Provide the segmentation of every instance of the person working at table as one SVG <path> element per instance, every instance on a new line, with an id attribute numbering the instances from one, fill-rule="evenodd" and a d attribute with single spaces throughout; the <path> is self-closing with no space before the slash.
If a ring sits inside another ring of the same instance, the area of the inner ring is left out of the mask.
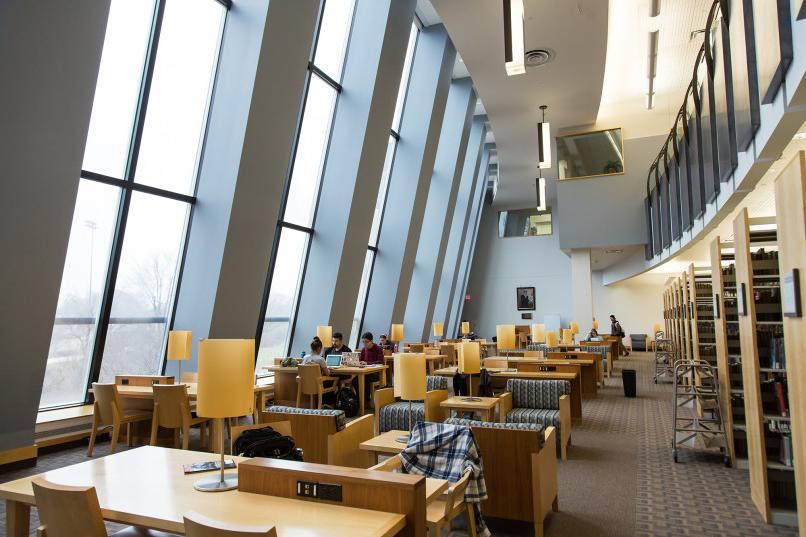
<path id="1" fill-rule="evenodd" d="M 314 337 L 310 344 L 311 352 L 305 355 L 302 361 L 302 365 L 317 364 L 319 365 L 323 376 L 328 376 L 330 372 L 326 362 L 322 355 L 322 342 L 318 337 Z"/>
<path id="2" fill-rule="evenodd" d="M 382 348 L 373 342 L 373 333 L 367 332 L 362 335 L 363 347 L 361 351 L 360 361 L 369 365 L 384 365 L 384 356 Z M 372 383 L 380 379 L 380 373 L 372 373 L 365 376 L 365 398 L 368 399 L 370 394 L 370 387 Z M 358 389 L 358 383 L 357 379 L 353 379 L 353 384 L 357 393 Z"/>
<path id="3" fill-rule="evenodd" d="M 380 336 L 380 340 L 378 344 L 378 346 L 380 346 L 382 350 L 385 350 L 394 351 L 394 347 L 393 343 L 389 341 L 387 335 L 385 334 L 381 334 Z"/>
<path id="4" fill-rule="evenodd" d="M 335 332 L 332 337 L 332 344 L 330 347 L 326 348 L 322 355 L 326 357 L 330 355 L 340 355 L 344 353 L 352 352 L 350 348 L 343 344 L 343 336 L 341 332 Z"/>

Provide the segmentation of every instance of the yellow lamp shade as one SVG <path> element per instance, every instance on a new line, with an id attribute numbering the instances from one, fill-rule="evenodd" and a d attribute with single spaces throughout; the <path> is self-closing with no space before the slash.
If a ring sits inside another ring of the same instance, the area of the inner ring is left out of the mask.
<path id="1" fill-rule="evenodd" d="M 543 343 L 545 340 L 545 324 L 532 324 L 531 329 L 532 343 Z"/>
<path id="2" fill-rule="evenodd" d="M 189 360 L 191 356 L 192 340 L 192 331 L 175 331 L 173 330 L 169 332 L 167 351 L 167 359 L 173 361 L 182 361 Z"/>
<path id="3" fill-rule="evenodd" d="M 404 324 L 391 324 L 390 339 L 393 341 L 401 342 L 404 338 Z"/>
<path id="4" fill-rule="evenodd" d="M 593 323 L 593 328 L 598 331 L 599 327 L 599 323 L 598 320 L 594 320 Z"/>
<path id="5" fill-rule="evenodd" d="M 508 350 L 516 348 L 515 339 L 515 324 L 509 324 L 505 325 L 496 325 L 497 346 L 498 350 Z"/>
<path id="6" fill-rule="evenodd" d="M 653 333 L 657 333 L 658 332 L 661 330 L 660 324 L 659 323 L 655 323 L 653 327 Z"/>
<path id="7" fill-rule="evenodd" d="M 457 344 L 458 356 L 458 368 L 460 372 L 468 374 L 478 374 L 480 371 L 481 362 L 480 361 L 480 345 L 475 342 Z"/>
<path id="8" fill-rule="evenodd" d="M 317 337 L 321 340 L 323 347 L 328 347 L 332 346 L 332 326 L 317 326 Z"/>
<path id="9" fill-rule="evenodd" d="M 254 339 L 206 339 L 199 342 L 197 401 L 197 414 L 202 417 L 221 418 L 244 416 L 252 413 L 254 401 L 253 395 L 255 344 Z"/>
<path id="10" fill-rule="evenodd" d="M 556 347 L 558 344 L 558 335 L 556 331 L 550 331 L 546 333 L 546 343 L 548 347 Z"/>
<path id="11" fill-rule="evenodd" d="M 442 337 L 443 335 L 444 326 L 442 322 L 434 322 L 433 325 L 433 332 L 435 337 Z"/>
<path id="12" fill-rule="evenodd" d="M 579 334 L 579 325 L 577 321 L 573 321 L 570 323 L 570 327 L 571 333 L 575 334 Z"/>
<path id="13" fill-rule="evenodd" d="M 470 332 L 470 323 L 468 322 L 462 322 L 461 325 L 461 330 L 462 334 L 469 334 Z"/>
<path id="14" fill-rule="evenodd" d="M 571 329 L 562 329 L 561 332 L 561 343 L 566 344 L 570 344 L 572 341 L 572 333 Z"/>
<path id="15" fill-rule="evenodd" d="M 424 400 L 426 396 L 426 367 L 425 354 L 421 353 L 395 353 L 394 357 L 395 373 L 394 377 L 395 389 L 401 399 L 408 400 Z"/>

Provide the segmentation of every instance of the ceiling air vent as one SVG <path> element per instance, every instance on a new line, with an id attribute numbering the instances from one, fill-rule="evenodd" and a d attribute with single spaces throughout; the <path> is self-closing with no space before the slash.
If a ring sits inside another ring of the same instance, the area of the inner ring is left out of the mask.
<path id="1" fill-rule="evenodd" d="M 554 52 L 548 49 L 534 49 L 536 50 L 531 50 L 525 53 L 525 63 L 526 67 L 538 67 L 551 62 L 554 58 Z"/>

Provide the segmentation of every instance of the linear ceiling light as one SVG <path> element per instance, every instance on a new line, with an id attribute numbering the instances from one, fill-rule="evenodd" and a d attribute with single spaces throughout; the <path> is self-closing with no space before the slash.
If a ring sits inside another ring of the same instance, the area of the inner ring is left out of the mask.
<path id="1" fill-rule="evenodd" d="M 524 37 L 524 13 L 523 0 L 503 0 L 504 24 L 504 30 L 505 66 L 508 77 L 525 73 L 525 62 L 524 58 L 525 54 Z"/>
<path id="2" fill-rule="evenodd" d="M 648 49 L 648 70 L 647 74 L 648 80 L 648 90 L 646 96 L 646 109 L 651 110 L 654 106 L 654 81 L 656 74 L 658 35 L 658 30 L 649 32 Z"/>
<path id="3" fill-rule="evenodd" d="M 541 176 L 536 179 L 536 192 L 537 200 L 536 207 L 538 211 L 546 211 L 546 180 Z"/>
<path id="4" fill-rule="evenodd" d="M 649 16 L 653 18 L 658 16 L 660 13 L 660 0 L 649 0 L 650 4 L 650 14 Z"/>
<path id="5" fill-rule="evenodd" d="M 538 136 L 538 168 L 545 169 L 551 168 L 551 149 L 550 124 L 545 119 L 546 105 L 541 105 L 540 109 L 542 112 L 542 121 L 537 124 Z"/>

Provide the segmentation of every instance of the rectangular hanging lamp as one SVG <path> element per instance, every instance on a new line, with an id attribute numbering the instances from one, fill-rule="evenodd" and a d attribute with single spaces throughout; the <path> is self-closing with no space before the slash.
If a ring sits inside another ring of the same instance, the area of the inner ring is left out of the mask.
<path id="1" fill-rule="evenodd" d="M 551 160 L 550 123 L 545 121 L 537 123 L 538 141 L 538 166 L 542 169 L 548 169 L 552 167 Z"/>
<path id="2" fill-rule="evenodd" d="M 522 0 L 503 0 L 504 26 L 505 69 L 508 76 L 525 74 L 525 67 L 524 58 L 525 54 L 524 35 L 524 8 Z"/>
<path id="3" fill-rule="evenodd" d="M 544 177 L 540 177 L 536 179 L 536 201 L 537 199 L 536 207 L 538 211 L 544 211 L 547 209 L 546 198 L 546 181 Z"/>

